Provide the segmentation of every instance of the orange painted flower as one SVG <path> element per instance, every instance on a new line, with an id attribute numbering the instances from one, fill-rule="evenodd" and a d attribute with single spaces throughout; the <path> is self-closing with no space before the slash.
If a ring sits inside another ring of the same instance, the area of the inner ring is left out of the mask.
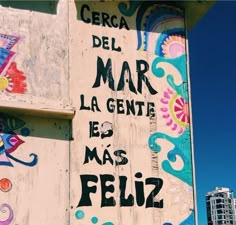
<path id="1" fill-rule="evenodd" d="M 0 181 L 0 190 L 4 192 L 7 192 L 11 190 L 12 186 L 12 184 L 10 180 L 6 178 L 2 178 Z"/>

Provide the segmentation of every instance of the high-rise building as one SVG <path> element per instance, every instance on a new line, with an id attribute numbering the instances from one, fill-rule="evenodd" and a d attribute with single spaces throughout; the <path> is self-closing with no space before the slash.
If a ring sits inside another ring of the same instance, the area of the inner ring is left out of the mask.
<path id="1" fill-rule="evenodd" d="M 233 195 L 233 191 L 228 188 L 220 187 L 215 187 L 217 188 L 213 191 L 209 192 L 206 195 L 206 199 L 207 217 L 208 225 L 236 225 L 236 199 Z"/>

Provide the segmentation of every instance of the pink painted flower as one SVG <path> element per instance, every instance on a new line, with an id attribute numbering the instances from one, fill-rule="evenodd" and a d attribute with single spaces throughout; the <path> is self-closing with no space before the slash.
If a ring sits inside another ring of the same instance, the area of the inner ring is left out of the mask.
<path id="1" fill-rule="evenodd" d="M 169 88 L 164 92 L 163 97 L 161 100 L 162 105 L 161 110 L 163 114 L 162 117 L 167 121 L 166 124 L 167 126 L 171 127 L 171 129 L 178 132 L 178 134 L 182 134 L 184 131 L 189 125 L 189 110 L 188 103 L 184 100 L 185 99 L 173 90 Z"/>
<path id="2" fill-rule="evenodd" d="M 185 54 L 185 38 L 178 35 L 173 35 L 171 36 L 170 36 L 165 40 L 163 45 L 162 46 L 162 51 L 165 57 L 174 58 L 181 56 L 183 54 Z"/>

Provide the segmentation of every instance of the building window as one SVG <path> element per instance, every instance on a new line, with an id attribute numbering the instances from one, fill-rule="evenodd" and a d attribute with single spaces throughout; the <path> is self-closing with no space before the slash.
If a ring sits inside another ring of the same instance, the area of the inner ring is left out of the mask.
<path id="1" fill-rule="evenodd" d="M 219 214 L 223 214 L 224 212 L 224 210 L 220 209 L 218 209 L 217 212 Z"/>

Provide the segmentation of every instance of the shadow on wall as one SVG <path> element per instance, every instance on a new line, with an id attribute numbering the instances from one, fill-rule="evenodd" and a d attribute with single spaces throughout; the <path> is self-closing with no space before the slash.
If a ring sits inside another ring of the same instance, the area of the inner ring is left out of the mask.
<path id="1" fill-rule="evenodd" d="M 4 7 L 8 7 L 27 10 L 36 11 L 44 13 L 55 14 L 57 13 L 57 8 L 58 0 L 40 0 L 42 1 L 32 0 L 28 1 L 14 0 L 9 1 L 5 0 L 0 0 L 0 5 Z"/>
<path id="2" fill-rule="evenodd" d="M 17 136 L 20 135 L 24 137 L 28 137 L 28 136 L 40 138 L 45 139 L 52 139 L 63 140 L 68 141 L 72 139 L 71 135 L 71 124 L 70 120 L 59 119 L 49 118 L 38 117 L 26 115 L 21 115 L 4 113 L 0 112 L 0 155 L 1 153 L 1 139 L 2 135 L 7 137 L 6 141 L 11 141 L 10 145 L 15 145 L 19 141 Z M 12 136 L 12 141 L 11 139 Z"/>
<path id="3" fill-rule="evenodd" d="M 176 7 L 186 12 L 182 14 L 185 14 L 187 29 L 191 30 L 195 25 L 207 12 L 215 3 L 215 0 L 207 1 L 198 0 L 188 1 L 158 0 L 138 0 L 140 1 L 128 0 L 124 1 L 120 0 L 118 6 L 118 7 L 123 16 L 126 16 L 126 18 L 133 15 L 137 12 L 137 20 L 142 19 L 138 17 L 143 13 L 150 7 L 154 9 L 152 13 L 159 11 L 152 6 L 163 5 L 167 5 L 171 6 L 170 8 Z M 111 4 L 109 7 L 114 7 L 111 5 L 116 3 L 119 1 L 109 0 L 74 0 L 77 10 L 77 19 L 81 21 L 81 5 L 86 4 L 91 1 L 93 1 L 93 6 L 97 3 L 102 2 L 105 4 Z M 130 26 L 129 28 L 133 30 L 142 30 L 142 28 L 138 27 L 134 24 L 129 24 Z M 101 16 L 96 13 L 96 25 L 98 25 L 98 17 Z M 159 17 L 160 13 L 156 13 L 158 14 L 154 17 Z M 108 7 L 104 7 L 104 13 Z M 92 12 L 86 11 L 87 15 Z M 169 10 L 164 13 L 168 14 Z M 102 25 L 102 21 L 100 21 L 100 25 Z M 104 18 L 107 17 L 105 14 Z"/>

